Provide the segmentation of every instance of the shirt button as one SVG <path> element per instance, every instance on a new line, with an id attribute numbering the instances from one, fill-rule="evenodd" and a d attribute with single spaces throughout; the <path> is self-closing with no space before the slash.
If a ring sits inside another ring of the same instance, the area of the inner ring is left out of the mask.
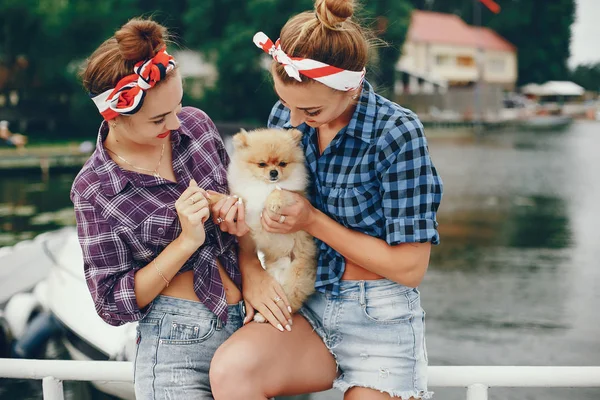
<path id="1" fill-rule="evenodd" d="M 164 234 L 164 229 L 162 228 L 158 228 L 158 230 L 157 230 L 159 234 L 162 234 L 160 235 Z"/>

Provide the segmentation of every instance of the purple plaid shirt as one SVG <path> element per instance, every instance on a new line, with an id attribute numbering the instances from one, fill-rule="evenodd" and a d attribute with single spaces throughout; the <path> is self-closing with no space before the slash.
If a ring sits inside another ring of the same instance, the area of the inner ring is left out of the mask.
<path id="1" fill-rule="evenodd" d="M 96 149 L 75 179 L 71 193 L 76 215 L 79 240 L 83 251 L 85 277 L 97 311 L 101 318 L 112 326 L 142 319 L 150 310 L 153 304 L 141 309 L 137 306 L 134 290 L 134 273 L 150 262 L 181 233 L 181 227 L 174 204 L 189 184 L 190 179 L 195 179 L 200 187 L 223 193 L 227 192 L 226 170 L 229 159 L 220 136 L 214 124 L 205 113 L 195 108 L 185 107 L 179 115 L 181 128 L 171 133 L 173 153 L 173 167 L 178 183 L 122 169 L 108 156 L 103 144 L 108 132 L 108 125 L 104 121 L 100 127 Z M 235 237 L 222 232 L 210 219 L 205 223 L 206 241 L 188 260 L 178 272 L 194 270 L 194 289 L 199 299 L 223 321 L 227 322 L 227 305 L 223 286 L 216 263 L 217 257 L 233 281 L 240 287 L 241 277 L 237 263 L 237 249 Z"/>

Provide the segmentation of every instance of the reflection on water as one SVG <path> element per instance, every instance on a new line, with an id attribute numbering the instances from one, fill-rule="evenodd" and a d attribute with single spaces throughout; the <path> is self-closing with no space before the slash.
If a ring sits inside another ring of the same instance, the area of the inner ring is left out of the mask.
<path id="1" fill-rule="evenodd" d="M 429 271 L 421 287 L 422 301 L 427 313 L 427 341 L 431 365 L 600 365 L 600 270 L 597 266 L 600 255 L 600 213 L 597 207 L 600 196 L 600 159 L 597 155 L 600 144 L 600 124 L 583 122 L 573 125 L 568 131 L 557 133 L 498 132 L 479 138 L 461 140 L 431 139 L 430 149 L 436 165 L 444 180 L 445 192 L 439 216 L 442 244 L 434 248 Z M 22 178 L 0 177 L 0 246 L 42 231 L 73 223 L 73 216 L 68 194 L 74 174 L 64 174 L 44 184 L 36 177 Z M 600 389 L 492 389 L 490 399 L 600 399 Z M 456 400 L 465 398 L 465 390 L 432 388 L 440 399 Z M 338 393 L 331 391 L 311 396 L 311 400 L 342 399 Z M 34 391 L 25 398 L 39 398 L 39 392 Z"/>
<path id="2" fill-rule="evenodd" d="M 75 173 L 71 172 L 51 175 L 47 181 L 43 181 L 41 174 L 31 173 L 26 175 L 18 174 L 0 175 L 0 246 L 11 245 L 21 240 L 30 239 L 42 232 L 59 228 L 63 226 L 74 225 L 75 221 L 73 209 L 69 197 L 69 192 Z"/>

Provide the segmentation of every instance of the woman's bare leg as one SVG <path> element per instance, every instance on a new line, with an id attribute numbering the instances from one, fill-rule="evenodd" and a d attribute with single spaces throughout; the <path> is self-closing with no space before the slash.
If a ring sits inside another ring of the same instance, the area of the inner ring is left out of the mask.
<path id="1" fill-rule="evenodd" d="M 322 391 L 331 388 L 336 375 L 336 362 L 320 337 L 315 333 L 309 323 L 301 316 L 295 314 L 291 332 L 280 332 L 269 324 L 250 323 L 239 330 L 220 346 L 213 358 L 210 369 L 210 383 L 215 400 L 264 400 L 272 397 Z"/>
<path id="2" fill-rule="evenodd" d="M 401 400 L 396 397 L 395 398 L 386 393 L 381 393 L 380 391 L 368 388 L 360 387 L 354 387 L 345 392 L 344 396 L 344 400 L 383 400 L 394 399 Z M 413 396 L 409 399 L 401 399 L 404 400 L 416 400 Z"/>

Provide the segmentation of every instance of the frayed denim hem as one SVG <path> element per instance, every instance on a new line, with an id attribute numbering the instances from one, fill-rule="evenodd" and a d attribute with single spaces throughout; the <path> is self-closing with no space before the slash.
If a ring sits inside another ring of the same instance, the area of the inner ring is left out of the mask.
<path id="1" fill-rule="evenodd" d="M 333 388 L 339 390 L 343 393 L 350 389 L 354 387 L 362 387 L 376 390 L 380 392 L 389 394 L 390 396 L 399 398 L 403 400 L 407 400 L 412 398 L 425 400 L 427 399 L 431 399 L 434 393 L 434 392 L 418 390 L 408 391 L 400 391 L 392 389 L 381 388 L 370 385 L 362 384 L 358 382 L 353 382 L 349 383 L 343 380 L 343 378 L 337 378 L 333 384 Z"/>

